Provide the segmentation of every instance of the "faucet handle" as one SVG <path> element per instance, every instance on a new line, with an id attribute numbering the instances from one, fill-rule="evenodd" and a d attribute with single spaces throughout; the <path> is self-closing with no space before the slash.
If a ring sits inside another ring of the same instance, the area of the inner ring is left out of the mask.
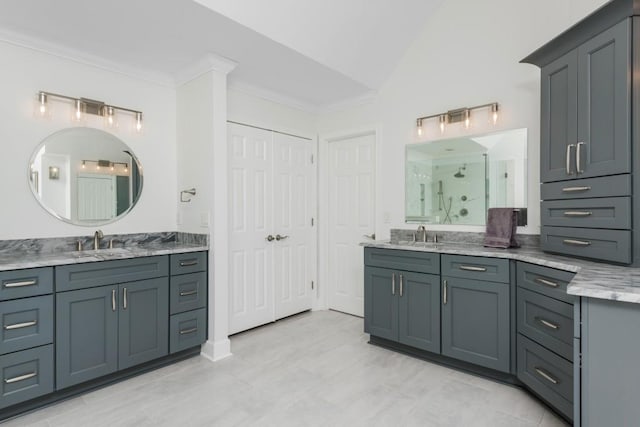
<path id="1" fill-rule="evenodd" d="M 104 235 L 102 231 L 102 230 L 98 230 L 95 232 L 95 236 L 98 238 L 101 239 L 105 236 Z"/>

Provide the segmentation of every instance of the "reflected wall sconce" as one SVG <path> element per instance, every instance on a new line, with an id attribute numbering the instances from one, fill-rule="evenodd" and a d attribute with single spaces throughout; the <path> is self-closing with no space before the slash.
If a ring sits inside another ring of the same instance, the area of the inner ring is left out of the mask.
<path id="1" fill-rule="evenodd" d="M 448 124 L 463 122 L 466 129 L 470 128 L 472 117 L 472 110 L 488 109 L 490 114 L 489 121 L 494 125 L 496 125 L 498 121 L 499 111 L 499 105 L 496 101 L 492 103 L 471 107 L 467 107 L 451 110 L 446 112 L 417 118 L 416 123 L 418 136 L 422 136 L 424 132 L 423 126 L 425 121 L 437 118 L 440 132 L 443 135 Z"/>
<path id="2" fill-rule="evenodd" d="M 109 171 L 115 171 L 115 168 L 121 165 L 124 173 L 128 173 L 129 168 L 127 162 L 113 162 L 109 160 L 97 160 L 85 159 L 81 161 L 81 168 L 85 171 L 90 164 L 95 164 L 95 170 L 111 169 Z"/>
<path id="3" fill-rule="evenodd" d="M 190 189 L 182 190 L 180 193 L 180 201 L 184 203 L 188 203 L 191 201 L 191 197 L 188 196 L 194 196 L 196 195 L 196 191 L 195 187 Z M 185 197 L 189 197 L 186 200 Z"/>
<path id="4" fill-rule="evenodd" d="M 72 106 L 71 120 L 75 122 L 83 122 L 88 114 L 95 115 L 103 117 L 105 127 L 110 128 L 114 128 L 118 127 L 118 123 L 116 113 L 121 112 L 133 115 L 134 120 L 133 129 L 137 132 L 142 132 L 143 124 L 143 112 L 127 108 L 112 105 L 108 105 L 101 101 L 84 98 L 76 98 L 44 91 L 37 92 L 36 111 L 36 115 L 43 117 L 49 117 L 51 114 L 51 107 L 49 103 L 50 99 L 58 99 L 71 102 Z"/>
<path id="5" fill-rule="evenodd" d="M 60 171 L 59 167 L 55 166 L 50 166 L 49 169 L 49 179 L 52 180 L 58 180 L 60 177 Z"/>

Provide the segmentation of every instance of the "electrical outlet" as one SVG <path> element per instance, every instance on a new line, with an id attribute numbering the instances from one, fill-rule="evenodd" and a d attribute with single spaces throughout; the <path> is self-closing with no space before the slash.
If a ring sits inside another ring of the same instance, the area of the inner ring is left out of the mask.
<path id="1" fill-rule="evenodd" d="M 383 222 L 386 224 L 390 224 L 391 222 L 391 216 L 390 212 L 384 212 L 383 215 Z"/>

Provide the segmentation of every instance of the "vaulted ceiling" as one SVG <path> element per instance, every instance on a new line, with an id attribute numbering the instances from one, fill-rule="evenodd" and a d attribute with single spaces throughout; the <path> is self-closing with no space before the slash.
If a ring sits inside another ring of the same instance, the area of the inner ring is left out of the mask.
<path id="1" fill-rule="evenodd" d="M 229 59 L 239 64 L 229 77 L 230 82 L 274 94 L 308 108 L 321 108 L 375 93 L 385 81 L 418 33 L 443 0 L 268 0 L 112 0 L 105 2 L 78 0 L 3 0 L 0 4 L 0 39 L 9 41 L 171 83 L 179 73 L 210 52 Z"/>

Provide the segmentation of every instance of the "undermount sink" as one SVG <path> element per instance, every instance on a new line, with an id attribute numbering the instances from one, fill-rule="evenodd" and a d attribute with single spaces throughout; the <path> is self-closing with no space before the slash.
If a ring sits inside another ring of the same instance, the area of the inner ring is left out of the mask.
<path id="1" fill-rule="evenodd" d="M 104 249 L 90 250 L 85 250 L 77 252 L 74 252 L 75 257 L 80 258 L 88 257 L 105 256 L 112 256 L 117 255 L 128 254 L 131 252 L 125 248 L 106 248 Z"/>

